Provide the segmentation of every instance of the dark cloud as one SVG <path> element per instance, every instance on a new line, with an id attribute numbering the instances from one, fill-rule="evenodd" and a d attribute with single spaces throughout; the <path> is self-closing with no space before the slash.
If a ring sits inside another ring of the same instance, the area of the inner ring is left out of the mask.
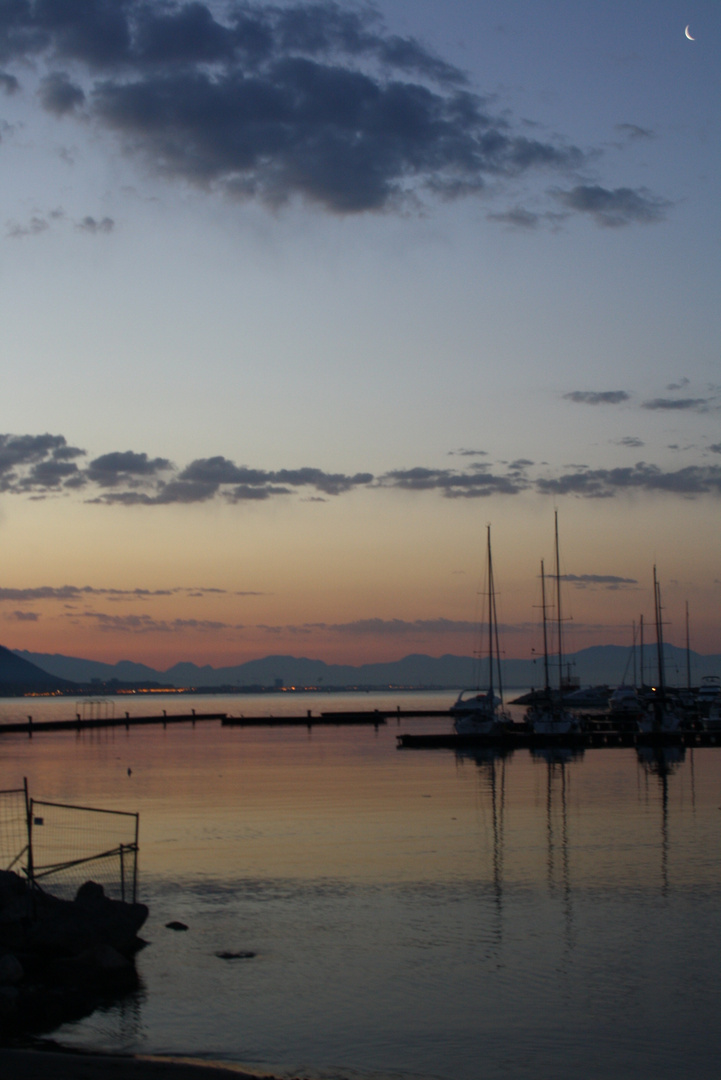
<path id="1" fill-rule="evenodd" d="M 102 487 L 114 487 L 121 483 L 135 483 L 139 480 L 147 481 L 172 468 L 169 460 L 161 458 L 149 459 L 147 453 L 126 452 L 112 452 L 101 456 L 91 461 L 86 470 L 87 478 Z"/>
<path id="2" fill-rule="evenodd" d="M 5 64 L 49 64 L 39 92 L 42 105 L 59 118 L 77 111 L 116 133 L 129 153 L 140 155 L 158 173 L 241 198 L 256 198 L 276 206 L 300 196 L 340 215 L 388 209 L 425 191 L 449 200 L 500 186 L 504 180 L 540 173 L 575 174 L 589 155 L 556 137 L 529 138 L 527 125 L 490 110 L 488 101 L 470 90 L 465 74 L 411 37 L 391 34 L 372 6 L 351 7 L 330 1 L 283 4 L 194 0 L 6 0 L 0 7 L 0 59 Z M 569 210 L 591 212 L 602 225 L 657 220 L 667 204 L 644 190 L 578 187 L 556 194 Z M 537 224 L 538 215 L 518 207 L 494 218 L 526 229 Z M 630 125 L 627 134 L 638 137 L 641 130 Z"/>
<path id="3" fill-rule="evenodd" d="M 208 493 L 207 497 L 217 492 L 221 485 L 232 485 L 226 496 L 236 502 L 248 499 L 265 499 L 275 495 L 288 495 L 291 488 L 310 487 L 329 495 L 337 495 L 351 490 L 357 486 L 370 484 L 374 478 L 371 473 L 358 473 L 352 476 L 341 474 L 330 474 L 316 468 L 307 467 L 295 470 L 282 469 L 277 471 L 259 470 L 237 465 L 222 456 L 205 459 L 196 459 L 179 474 L 178 480 L 180 484 L 200 484 L 200 489 Z"/>
<path id="4" fill-rule="evenodd" d="M 315 468 L 304 468 L 296 470 L 280 470 L 271 474 L 273 481 L 294 486 L 309 486 L 329 495 L 335 495 L 349 491 L 358 486 L 363 486 L 371 483 L 374 478 L 371 473 L 357 473 L 351 476 L 347 476 L 343 474 L 329 474 Z"/>
<path id="5" fill-rule="evenodd" d="M 68 76 L 64 73 L 53 73 L 43 79 L 40 88 L 40 97 L 43 107 L 57 116 L 62 116 L 73 111 L 85 102 L 85 93 L 81 87 L 71 82 Z"/>
<path id="6" fill-rule="evenodd" d="M 15 93 L 19 90 L 20 86 L 18 79 L 14 76 L 0 71 L 0 87 L 6 94 L 11 95 Z"/>
<path id="7" fill-rule="evenodd" d="M 298 194 L 341 214 L 383 209 L 413 188 L 426 187 L 449 198 L 483 188 L 488 176 L 517 175 L 538 167 L 571 168 L 581 163 L 581 152 L 531 143 L 504 130 L 505 125 L 484 113 L 481 102 L 466 91 L 440 92 L 423 85 L 377 78 L 365 72 L 304 57 L 279 54 L 255 73 L 235 67 L 213 75 L 201 70 L 149 72 L 133 82 L 113 80 L 96 87 L 92 108 L 105 124 L 119 132 L 161 172 L 201 185 L 214 184 L 238 198 L 257 197 L 275 206 Z"/>
<path id="8" fill-rule="evenodd" d="M 590 586 L 603 586 L 608 589 L 614 590 L 624 586 L 634 586 L 638 584 L 637 579 L 626 578 L 613 575 L 586 574 L 580 575 L 566 574 L 561 576 L 561 580 L 572 584 L 578 588 L 584 588 Z"/>
<path id="9" fill-rule="evenodd" d="M 40 616 L 37 612 L 16 610 L 11 613 L 7 613 L 4 617 L 9 621 L 24 622 L 37 622 L 40 620 Z"/>
<path id="10" fill-rule="evenodd" d="M 190 630 L 194 632 L 213 632 L 235 628 L 230 625 L 219 621 L 188 619 L 158 620 L 149 615 L 141 614 L 110 615 L 102 612 L 87 611 L 82 613 L 67 616 L 74 621 L 80 619 L 93 621 L 100 631 L 140 634 L 151 633 L 180 633 Z"/>
<path id="11" fill-rule="evenodd" d="M 46 232 L 52 224 L 62 220 L 66 217 L 64 209 L 58 208 L 45 213 L 36 213 L 26 223 L 22 224 L 13 221 L 8 223 L 6 234 L 9 238 L 20 238 L 37 235 Z M 114 220 L 109 217 L 96 218 L 91 215 L 87 215 L 81 219 L 75 222 L 75 230 L 94 235 L 99 234 L 108 234 L 113 231 L 115 224 Z"/>
<path id="12" fill-rule="evenodd" d="M 682 411 L 707 412 L 715 403 L 716 398 L 655 398 L 642 403 L 643 408 L 649 410 L 664 411 Z"/>
<path id="13" fill-rule="evenodd" d="M 414 491 L 438 490 L 447 498 L 472 498 L 485 497 L 496 494 L 516 494 L 528 488 L 528 483 L 523 478 L 494 475 L 480 470 L 463 473 L 446 470 L 437 470 L 418 467 L 410 469 L 390 471 L 379 478 L 379 486 Z"/>
<path id="14" fill-rule="evenodd" d="M 683 389 L 690 384 L 690 380 L 686 377 L 684 377 L 675 383 L 671 383 L 666 386 L 667 391 L 675 391 Z"/>
<path id="15" fill-rule="evenodd" d="M 489 220 L 501 223 L 516 228 L 533 229 L 538 226 L 540 218 L 538 214 L 518 206 L 503 212 L 491 212 L 486 215 Z"/>
<path id="16" fill-rule="evenodd" d="M 566 464 L 561 472 L 554 475 L 547 463 L 521 458 L 510 461 L 473 461 L 463 469 L 432 468 L 421 466 L 392 470 L 376 478 L 370 472 L 336 473 L 313 467 L 267 470 L 238 465 L 221 455 L 196 460 L 180 470 L 165 458 L 129 450 L 109 452 L 82 464 L 86 452 L 68 444 L 62 435 L 0 435 L 0 491 L 35 498 L 80 492 L 88 503 L 134 507 L 205 503 L 217 499 L 230 503 L 300 497 L 305 501 L 325 501 L 365 487 L 416 492 L 437 492 L 446 498 L 479 498 L 497 495 L 517 495 L 526 492 L 594 498 L 610 497 L 622 491 L 664 492 L 684 496 L 721 493 L 721 467 L 691 466 L 672 472 L 644 462 L 626 468 L 592 469 L 585 464 Z M 30 599 L 28 593 L 6 595 L 0 589 L 0 599 Z M 470 458 L 487 452 L 462 450 L 452 452 Z M 628 436 L 619 443 L 633 448 L 641 441 Z M 79 592 L 70 590 L 63 599 L 77 599 Z M 710 452 L 721 453 L 721 444 L 712 444 Z M 117 596 L 131 594 L 115 590 Z"/>
<path id="17" fill-rule="evenodd" d="M 89 215 L 86 216 L 75 225 L 78 230 L 93 234 L 103 233 L 108 234 L 114 229 L 115 223 L 113 219 L 106 216 L 99 220 Z"/>
<path id="18" fill-rule="evenodd" d="M 36 436 L 29 435 L 19 436 L 6 434 L 0 436 L 0 491 L 19 492 L 56 490 L 79 472 L 72 459 L 83 456 L 84 451 L 68 445 L 64 437 L 47 434 Z"/>
<path id="19" fill-rule="evenodd" d="M 631 448 L 639 448 L 645 445 L 643 441 L 640 438 L 632 436 L 626 436 L 616 442 L 619 445 Z"/>
<path id="20" fill-rule="evenodd" d="M 92 501 L 108 504 L 137 505 L 151 505 L 188 504 L 204 502 L 215 497 L 219 488 L 215 485 L 172 480 L 166 483 L 161 481 L 157 485 L 153 494 L 142 491 L 124 491 L 107 493 Z"/>
<path id="21" fill-rule="evenodd" d="M 557 191 L 552 194 L 569 210 L 591 215 L 598 225 L 609 227 L 618 227 L 635 223 L 650 224 L 664 219 L 665 211 L 673 205 L 668 201 L 655 196 L 645 188 L 632 189 L 624 187 L 610 190 L 597 185 L 578 185 L 568 191 Z"/>
<path id="22" fill-rule="evenodd" d="M 306 624 L 304 629 L 313 630 L 320 629 L 336 633 L 357 636 L 371 635 L 375 636 L 404 637 L 430 634 L 434 635 L 453 634 L 472 635 L 477 629 L 477 624 L 465 621 L 449 620 L 441 618 L 409 621 L 394 619 L 369 618 L 342 624 Z"/>
<path id="23" fill-rule="evenodd" d="M 589 470 L 585 469 L 565 474 L 557 478 L 536 480 L 535 487 L 540 493 L 555 495 L 573 495 L 590 498 L 607 498 L 623 492 L 667 493 L 683 496 L 692 496 L 708 494 L 721 495 L 721 466 L 691 466 L 675 471 L 665 471 L 655 466 L 641 462 L 631 467 L 625 468 Z"/>
<path id="24" fill-rule="evenodd" d="M 636 140 L 651 139 L 655 138 L 655 134 L 651 129 L 647 129 L 631 123 L 622 123 L 615 125 L 616 130 L 631 140 Z"/>
<path id="25" fill-rule="evenodd" d="M 21 225 L 15 222 L 8 223 L 7 228 L 7 235 L 9 238 L 16 239 L 39 234 L 46 231 L 50 226 L 46 218 L 40 215 L 33 215 L 27 224 Z"/>
<path id="26" fill-rule="evenodd" d="M 129 590 L 109 588 L 98 588 L 90 586 L 76 586 L 67 585 L 59 587 L 48 586 L 22 589 L 12 588 L 0 588 L 0 602 L 29 602 L 53 600 L 65 602 L 73 600 L 83 599 L 89 596 L 102 596 L 112 598 L 131 599 L 135 598 L 142 599 L 161 596 L 170 596 L 177 592 L 185 590 L 177 589 L 171 590 L 167 589 L 151 590 L 139 588 Z"/>
<path id="27" fill-rule="evenodd" d="M 601 392 L 593 391 L 575 391 L 564 394 L 563 398 L 572 402 L 592 405 L 607 404 L 618 404 L 623 402 L 629 400 L 630 396 L 626 391 L 605 391 Z"/>
<path id="28" fill-rule="evenodd" d="M 312 623 L 278 626 L 260 625 L 256 627 L 274 635 L 285 634 L 307 635 L 319 631 L 349 636 L 410 637 L 417 637 L 445 635 L 449 636 L 460 635 L 467 639 L 479 630 L 476 623 L 441 618 L 409 621 L 398 619 L 367 618 L 347 623 Z M 525 632 L 530 628 L 528 624 L 502 624 L 497 628 L 505 634 L 517 632 Z"/>

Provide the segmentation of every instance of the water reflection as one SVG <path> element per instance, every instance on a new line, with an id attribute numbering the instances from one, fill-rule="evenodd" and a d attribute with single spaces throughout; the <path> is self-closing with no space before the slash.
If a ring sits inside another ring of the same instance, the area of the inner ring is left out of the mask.
<path id="1" fill-rule="evenodd" d="M 503 892 L 504 824 L 506 781 L 506 761 L 513 752 L 498 748 L 482 748 L 464 748 L 456 750 L 457 760 L 472 760 L 478 767 L 482 792 L 484 788 L 490 796 L 492 829 L 492 883 L 498 943 L 502 938 Z"/>
<path id="2" fill-rule="evenodd" d="M 654 776 L 658 778 L 661 795 L 661 867 L 662 895 L 667 896 L 669 889 L 669 850 L 670 846 L 669 823 L 669 780 L 685 759 L 686 751 L 685 747 L 677 746 L 662 747 L 654 746 L 638 746 L 637 757 L 647 777 Z M 693 768 L 691 774 L 693 779 Z"/>
<path id="3" fill-rule="evenodd" d="M 532 757 L 538 762 L 545 762 L 547 773 L 546 796 L 547 880 L 549 894 L 554 896 L 560 887 L 563 918 L 565 957 L 566 961 L 575 945 L 574 920 L 570 865 L 569 820 L 568 798 L 569 784 L 568 767 L 572 761 L 583 759 L 583 750 L 564 746 L 551 746 L 532 750 Z"/>

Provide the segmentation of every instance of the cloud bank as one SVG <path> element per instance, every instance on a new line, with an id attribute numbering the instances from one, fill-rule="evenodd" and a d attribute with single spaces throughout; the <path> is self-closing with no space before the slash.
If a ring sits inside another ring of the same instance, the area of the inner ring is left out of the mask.
<path id="1" fill-rule="evenodd" d="M 168 459 L 130 450 L 110 452 L 88 460 L 85 450 L 69 445 L 62 435 L 20 435 L 0 434 L 0 492 L 38 499 L 73 494 L 92 504 L 147 507 L 206 503 L 218 499 L 230 504 L 253 503 L 296 497 L 321 503 L 361 489 L 396 491 L 407 493 L 437 493 L 448 499 L 473 499 L 494 496 L 517 496 L 527 492 L 555 496 L 568 495 L 585 498 L 607 498 L 626 493 L 650 493 L 683 496 L 721 495 L 721 465 L 705 464 L 670 470 L 643 461 L 627 466 L 594 469 L 584 465 L 571 465 L 552 473 L 549 466 L 521 458 L 511 461 L 478 461 L 473 454 L 467 467 L 458 469 L 420 466 L 390 470 L 378 476 L 366 471 L 348 474 L 309 467 L 268 470 L 240 465 L 221 455 L 195 460 L 181 468 Z M 620 442 L 634 449 L 641 441 L 629 436 Z M 17 595 L 18 602 L 29 597 Z"/>
<path id="2" fill-rule="evenodd" d="M 353 7 L 326 0 L 284 5 L 235 0 L 226 3 L 141 0 L 10 0 L 0 5 L 0 61 L 24 77 L 32 65 L 41 71 L 37 95 L 41 107 L 59 121 L 78 115 L 117 137 L 128 153 L 142 159 L 155 174 L 241 199 L 253 198 L 275 207 L 300 197 L 339 215 L 388 210 L 424 194 L 449 199 L 503 187 L 520 177 L 554 175 L 574 184 L 551 192 L 565 213 L 588 214 L 604 227 L 658 221 L 669 204 L 644 189 L 608 188 L 578 183 L 578 172 L 597 156 L 554 136 L 535 139 L 469 87 L 465 74 L 412 38 L 391 34 L 371 5 Z M 528 228 L 543 218 L 518 206 L 498 219 Z M 3 70 L 0 85 L 8 94 L 22 91 L 17 74 Z M 88 220 L 86 231 L 110 231 L 112 219 Z"/>

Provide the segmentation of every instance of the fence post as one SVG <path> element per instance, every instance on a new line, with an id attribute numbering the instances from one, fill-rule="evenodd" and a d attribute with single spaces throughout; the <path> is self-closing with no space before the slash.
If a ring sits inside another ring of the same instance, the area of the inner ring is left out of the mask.
<path id="1" fill-rule="evenodd" d="M 36 915 L 37 893 L 35 879 L 32 840 L 33 802 L 29 796 L 27 778 L 24 776 L 24 788 L 26 807 L 27 835 L 28 842 L 27 847 L 27 864 L 26 873 L 30 884 L 33 919 Z"/>
<path id="2" fill-rule="evenodd" d="M 137 902 L 137 873 L 138 859 L 139 837 L 139 814 L 136 812 L 135 850 L 134 851 L 133 874 L 133 903 Z"/>
<path id="3" fill-rule="evenodd" d="M 124 846 L 121 842 L 119 849 L 120 861 L 120 870 L 121 900 L 125 902 L 125 883 L 124 860 Z"/>
<path id="4" fill-rule="evenodd" d="M 32 846 L 32 802 L 29 797 L 27 777 L 23 777 L 26 814 L 27 844 L 27 875 L 31 885 L 34 885 L 33 851 Z"/>

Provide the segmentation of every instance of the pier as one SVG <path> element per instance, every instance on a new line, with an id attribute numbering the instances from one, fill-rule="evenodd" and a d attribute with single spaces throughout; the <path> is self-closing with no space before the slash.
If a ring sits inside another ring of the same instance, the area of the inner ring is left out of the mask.
<path id="1" fill-rule="evenodd" d="M 79 714 L 73 719 L 35 721 L 30 715 L 26 721 L 0 724 L 0 734 L 27 734 L 31 736 L 36 732 L 66 731 L 70 730 L 79 731 L 97 729 L 140 726 L 158 724 L 162 725 L 191 722 L 194 726 L 195 722 L 224 720 L 226 713 L 196 713 L 193 709 L 191 713 L 167 715 L 164 710 L 162 715 L 140 716 L 131 716 L 126 712 L 124 716 L 109 716 L 84 718 Z"/>
<path id="2" fill-rule="evenodd" d="M 683 730 L 672 732 L 643 733 L 635 731 L 592 730 L 562 735 L 539 735 L 532 732 L 523 725 L 517 725 L 518 729 L 489 735 L 471 734 L 460 735 L 453 732 L 434 734 L 419 734 L 405 733 L 397 736 L 398 749 L 456 749 L 472 748 L 497 749 L 504 752 L 520 749 L 562 748 L 580 751 L 587 749 L 655 747 L 708 747 L 721 746 L 721 731 L 693 730 Z"/>
<path id="3" fill-rule="evenodd" d="M 431 749 L 498 748 L 505 751 L 556 746 L 579 750 L 599 748 L 655 746 L 706 747 L 721 746 L 721 730 L 706 730 L 699 726 L 674 732 L 640 733 L 630 724 L 615 724 L 607 717 L 586 715 L 581 717 L 585 730 L 560 736 L 534 734 L 525 723 L 516 723 L 507 729 L 492 735 L 457 734 L 452 730 L 436 733 L 404 733 L 397 735 L 398 749 Z M 196 712 L 169 714 L 164 710 L 162 714 L 135 716 L 129 714 L 85 717 L 78 713 L 75 718 L 36 721 L 30 716 L 24 721 L 0 724 L 0 734 L 24 734 L 31 737 L 37 732 L 83 731 L 105 729 L 188 723 L 220 722 L 223 727 L 260 728 L 335 726 L 381 726 L 394 719 L 452 718 L 449 710 L 403 710 L 399 708 L 391 710 L 326 711 L 314 716 L 312 710 L 296 715 L 231 716 L 225 712 Z"/>

